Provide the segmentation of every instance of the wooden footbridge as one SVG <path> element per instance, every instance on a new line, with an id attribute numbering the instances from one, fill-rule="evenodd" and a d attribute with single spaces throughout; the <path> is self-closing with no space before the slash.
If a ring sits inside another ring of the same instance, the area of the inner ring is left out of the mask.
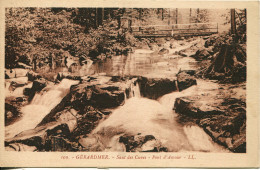
<path id="1" fill-rule="evenodd" d="M 135 37 L 140 38 L 150 38 L 169 37 L 176 37 L 195 36 L 205 36 L 218 33 L 218 23 L 191 23 L 189 24 L 181 24 L 161 25 L 153 25 L 137 26 L 133 26 L 129 24 L 128 28 L 130 32 L 132 32 Z"/>

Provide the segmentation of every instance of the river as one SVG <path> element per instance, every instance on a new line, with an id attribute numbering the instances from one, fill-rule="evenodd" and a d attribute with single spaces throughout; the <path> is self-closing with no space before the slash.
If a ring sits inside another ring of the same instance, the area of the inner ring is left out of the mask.
<path id="1" fill-rule="evenodd" d="M 183 152 L 190 151 L 213 152 L 227 152 L 227 150 L 212 141 L 210 137 L 201 128 L 196 125 L 187 125 L 177 122 L 177 115 L 172 108 L 176 98 L 196 93 L 197 94 L 206 87 L 214 88 L 218 85 L 210 82 L 199 80 L 196 86 L 191 87 L 181 92 L 173 92 L 165 95 L 156 100 L 152 100 L 141 96 L 138 85 L 133 85 L 132 88 L 133 95 L 125 101 L 124 105 L 114 109 L 111 115 L 97 126 L 89 136 L 95 137 L 104 148 L 103 151 L 125 151 L 121 143 L 119 143 L 119 136 L 124 135 L 134 135 L 138 134 L 147 135 L 152 135 L 161 142 L 163 146 L 167 147 L 169 152 Z M 191 46 L 179 46 L 179 47 L 171 50 L 167 53 L 159 55 L 158 52 L 140 49 L 126 55 L 115 56 L 102 62 L 98 62 L 94 64 L 88 64 L 83 67 L 76 68 L 72 71 L 82 76 L 90 74 L 105 74 L 109 76 L 124 76 L 131 75 L 158 78 L 175 78 L 177 73 L 181 70 L 196 70 L 196 61 L 190 57 L 182 57 L 173 53 Z M 39 93 L 35 95 L 31 103 L 20 109 L 23 115 L 22 119 L 6 127 L 6 138 L 10 138 L 26 130 L 34 128 L 62 99 L 68 92 L 71 85 L 78 84 L 78 81 L 63 79 L 59 84 L 50 86 L 48 91 Z M 86 141 L 89 139 L 84 137 L 81 141 Z"/>

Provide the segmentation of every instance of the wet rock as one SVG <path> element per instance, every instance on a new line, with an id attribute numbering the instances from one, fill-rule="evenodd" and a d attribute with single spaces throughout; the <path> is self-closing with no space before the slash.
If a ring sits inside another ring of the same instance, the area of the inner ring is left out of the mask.
<path id="1" fill-rule="evenodd" d="M 152 99 L 156 99 L 166 94 L 177 90 L 176 84 L 176 80 L 172 79 L 151 78 L 139 77 L 138 78 L 137 82 L 139 83 L 141 96 L 146 97 Z"/>
<path id="2" fill-rule="evenodd" d="M 94 152 L 103 151 L 106 149 L 104 146 L 96 136 L 89 134 L 91 135 L 89 135 L 85 137 L 81 137 L 79 140 L 80 145 L 84 148 L 81 150 L 86 151 L 90 151 Z M 125 150 L 120 150 L 123 151 Z"/>
<path id="3" fill-rule="evenodd" d="M 39 78 L 41 79 L 38 79 L 34 81 L 33 82 L 32 88 L 29 89 L 27 88 L 24 89 L 24 94 L 29 96 L 29 100 L 30 102 L 33 98 L 35 94 L 35 93 L 39 92 L 44 88 L 47 86 L 47 81 L 43 78 Z"/>
<path id="4" fill-rule="evenodd" d="M 72 75 L 71 73 L 61 72 L 59 72 L 56 77 L 56 82 L 57 80 L 60 81 L 65 78 L 67 79 L 76 80 L 81 80 L 81 77 L 79 76 Z"/>
<path id="5" fill-rule="evenodd" d="M 101 85 L 95 85 L 81 84 L 73 87 L 71 91 L 72 99 L 73 99 L 72 104 L 75 107 L 80 107 L 83 105 L 81 104 L 87 105 L 91 105 L 97 108 L 102 108 L 100 109 L 107 108 L 112 108 L 116 107 L 120 105 L 124 102 L 124 91 L 114 90 L 116 88 L 109 88 L 101 89 L 104 87 Z"/>
<path id="6" fill-rule="evenodd" d="M 52 122 L 47 124 L 43 126 L 36 127 L 35 129 L 28 130 L 23 132 L 19 134 L 13 138 L 9 139 L 6 140 L 5 145 L 6 146 L 11 146 L 18 143 L 19 144 L 26 145 L 32 147 L 36 147 L 38 151 L 74 151 L 78 149 L 77 147 L 79 147 L 77 143 L 70 138 L 70 132 L 69 128 L 67 124 L 61 124 L 56 122 Z"/>
<path id="7" fill-rule="evenodd" d="M 12 78 L 7 80 L 9 83 L 10 81 L 9 89 L 8 87 L 9 91 L 14 91 L 16 88 L 21 87 L 22 87 L 28 84 L 28 78 L 26 77 L 21 77 L 17 78 Z"/>
<path id="8" fill-rule="evenodd" d="M 183 72 L 191 76 L 194 76 L 196 72 L 196 70 L 184 70 L 180 71 Z"/>
<path id="9" fill-rule="evenodd" d="M 28 97 L 22 96 L 24 97 L 16 97 L 10 96 L 12 97 L 6 97 L 5 100 L 5 126 L 9 125 L 18 120 L 20 120 L 19 119 L 21 115 L 20 108 L 28 104 Z"/>
<path id="10" fill-rule="evenodd" d="M 244 124 L 240 126 L 235 125 L 233 121 L 235 120 L 233 119 L 238 119 L 238 117 L 234 116 L 234 115 L 230 117 L 226 116 L 219 117 L 215 117 L 215 121 L 209 121 L 201 120 L 200 122 L 200 126 L 204 127 L 205 132 L 209 134 L 215 142 L 216 142 L 224 146 L 230 150 L 230 151 L 238 153 L 245 153 L 246 151 L 246 135 L 245 122 L 245 118 L 241 119 L 240 117 L 240 121 Z"/>
<path id="11" fill-rule="evenodd" d="M 32 89 L 33 91 L 37 92 L 41 91 L 45 86 L 46 88 L 47 83 L 45 79 L 41 78 L 39 79 L 38 79 L 33 82 Z"/>
<path id="12" fill-rule="evenodd" d="M 190 56 L 192 57 L 199 61 L 206 59 L 210 56 L 210 52 L 209 54 L 208 50 L 204 49 L 199 49 L 201 50 L 197 50 L 197 51 L 194 55 Z"/>
<path id="13" fill-rule="evenodd" d="M 76 103 L 70 104 L 63 101 L 57 106 L 46 116 L 44 118 L 37 126 L 39 127 L 51 122 L 56 122 L 65 123 L 67 124 L 69 128 L 71 133 L 71 137 L 76 138 L 81 135 L 85 135 L 90 133 L 98 124 L 102 119 L 106 115 L 102 113 L 102 112 L 95 108 L 86 104 L 87 105 L 84 105 L 84 101 L 82 104 Z M 65 98 L 65 100 L 67 99 L 69 98 Z"/>
<path id="14" fill-rule="evenodd" d="M 75 129 L 72 133 L 72 136 L 78 137 L 77 136 L 89 134 L 100 122 L 100 120 L 104 117 L 103 113 L 96 109 L 95 109 L 91 106 L 87 108 L 86 113 L 80 116 L 78 116 L 77 123 L 77 125 Z"/>
<path id="15" fill-rule="evenodd" d="M 215 57 L 213 56 L 215 53 L 213 49 L 213 46 L 210 47 L 208 47 L 207 50 L 210 55 L 208 58 L 211 59 L 211 57 Z"/>
<path id="16" fill-rule="evenodd" d="M 176 99 L 174 107 L 176 112 L 187 115 L 188 116 L 199 118 L 204 117 L 210 115 L 220 114 L 224 114 L 224 111 L 221 110 L 216 107 L 218 106 L 211 106 L 207 104 L 207 101 L 203 101 L 200 96 L 193 96 L 189 97 L 184 97 L 178 98 Z"/>
<path id="17" fill-rule="evenodd" d="M 5 69 L 5 79 L 15 78 L 15 70 L 11 69 Z"/>
<path id="18" fill-rule="evenodd" d="M 15 76 L 16 78 L 20 77 L 24 77 L 27 76 L 28 71 L 29 70 L 20 68 L 16 68 L 12 70 L 15 72 Z"/>
<path id="19" fill-rule="evenodd" d="M 39 124 L 45 124 L 51 122 L 55 122 L 66 123 L 68 126 L 71 133 L 71 137 L 75 138 L 81 135 L 85 135 L 90 133 L 97 125 L 104 116 L 102 112 L 96 109 L 91 106 L 87 106 L 82 110 L 75 111 L 77 110 L 71 108 L 67 108 L 62 111 L 57 113 L 53 116 L 51 117 L 50 115 L 44 118 L 42 122 Z"/>
<path id="20" fill-rule="evenodd" d="M 177 76 L 178 90 L 181 91 L 187 89 L 187 88 L 192 86 L 193 85 L 197 85 L 196 79 L 192 76 L 190 76 L 194 73 L 191 71 L 183 71 L 177 74 Z"/>
<path id="21" fill-rule="evenodd" d="M 149 46 L 150 50 L 156 51 L 160 49 L 159 48 L 157 44 L 155 43 L 150 43 Z"/>
<path id="22" fill-rule="evenodd" d="M 21 114 L 18 108 L 8 103 L 5 103 L 5 126 L 10 125 L 15 119 L 19 118 L 20 113 Z"/>
<path id="23" fill-rule="evenodd" d="M 204 46 L 207 48 L 210 46 L 213 46 L 214 45 L 216 41 L 216 37 L 215 36 L 211 36 L 210 38 L 209 36 L 205 42 Z"/>
<path id="24" fill-rule="evenodd" d="M 46 136 L 44 140 L 44 150 L 47 151 L 76 151 L 77 149 L 77 144 L 68 139 L 70 139 L 70 132 L 69 128 L 67 124 L 61 124 L 52 129 L 48 129 L 45 133 L 46 133 L 45 136 Z"/>
<path id="25" fill-rule="evenodd" d="M 161 144 L 157 139 L 156 140 L 154 136 L 150 135 L 143 136 L 139 134 L 134 136 L 124 135 L 119 138 L 119 142 L 124 144 L 126 152 L 152 152 L 167 151 L 167 150 L 164 146 L 163 148 Z"/>
<path id="26" fill-rule="evenodd" d="M 216 142 L 224 146 L 233 152 L 246 153 L 246 109 L 245 100 L 239 97 L 242 96 L 235 95 L 237 90 L 236 91 L 233 87 L 231 91 L 229 88 L 223 88 L 220 90 L 216 91 L 210 91 L 202 93 L 202 95 L 194 95 L 186 97 L 181 97 L 176 99 L 174 106 L 176 113 L 190 117 L 194 119 L 195 118 L 198 125 L 203 128 L 206 133 Z M 235 98 L 230 98 L 230 96 L 237 97 Z"/>
<path id="27" fill-rule="evenodd" d="M 210 38 L 210 36 L 204 36 L 203 39 L 206 40 Z"/>
<path id="28" fill-rule="evenodd" d="M 29 82 L 30 81 L 34 81 L 34 80 L 42 78 L 40 75 L 32 71 L 29 71 L 27 75 L 28 77 Z"/>
<path id="29" fill-rule="evenodd" d="M 10 144 L 7 146 L 5 148 L 6 151 L 29 151 L 33 152 L 38 150 L 37 149 L 35 146 L 29 146 L 24 144 L 18 143 L 13 143 L 11 144 Z"/>
<path id="30" fill-rule="evenodd" d="M 169 54 L 169 50 L 165 48 L 161 48 L 163 49 L 159 50 L 158 54 L 161 55 L 165 54 Z"/>

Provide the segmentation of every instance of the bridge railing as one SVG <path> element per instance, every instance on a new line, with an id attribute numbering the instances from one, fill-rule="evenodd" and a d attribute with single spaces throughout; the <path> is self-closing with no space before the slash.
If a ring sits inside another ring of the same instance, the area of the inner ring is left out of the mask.
<path id="1" fill-rule="evenodd" d="M 139 36 L 137 35 L 143 36 L 148 35 L 146 36 L 156 35 L 161 36 L 159 35 L 166 36 L 171 36 L 185 34 L 198 34 L 198 35 L 207 33 L 209 34 L 218 33 L 218 23 L 193 23 L 189 24 L 181 24 L 161 25 L 156 25 L 136 26 L 130 26 L 130 31 L 133 32 L 134 35 Z"/>

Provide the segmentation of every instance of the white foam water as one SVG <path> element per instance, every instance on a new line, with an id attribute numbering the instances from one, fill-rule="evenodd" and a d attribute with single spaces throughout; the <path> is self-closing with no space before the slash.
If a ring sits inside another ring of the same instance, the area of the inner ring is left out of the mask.
<path id="1" fill-rule="evenodd" d="M 152 135 L 161 142 L 163 146 L 167 147 L 169 152 L 185 152 L 189 151 L 212 152 L 228 152 L 227 150 L 213 142 L 211 138 L 204 132 L 204 130 L 196 125 L 188 126 L 179 124 L 176 120 L 177 115 L 172 109 L 176 98 L 187 95 L 197 90 L 196 86 L 195 86 L 181 92 L 174 92 L 163 96 L 157 101 L 141 97 L 140 95 L 134 96 L 126 100 L 125 104 L 113 111 L 109 118 L 99 124 L 92 132 L 90 136 L 94 136 L 103 148 L 104 151 L 121 151 L 125 149 L 120 142 L 119 144 L 119 137 L 124 134 L 129 135 L 137 135 L 139 132 L 143 135 Z M 133 85 L 132 87 L 135 94 L 138 87 Z"/>
<path id="2" fill-rule="evenodd" d="M 40 121 L 58 104 L 59 104 L 62 99 L 68 92 L 71 85 L 78 84 L 79 82 L 80 81 L 76 81 L 67 79 L 63 79 L 59 84 L 52 87 L 47 91 L 42 92 L 40 93 L 36 93 L 31 103 L 21 108 L 22 115 L 21 119 L 14 123 L 10 125 L 5 127 L 5 131 L 6 139 L 11 138 L 23 131 L 35 128 Z"/>

